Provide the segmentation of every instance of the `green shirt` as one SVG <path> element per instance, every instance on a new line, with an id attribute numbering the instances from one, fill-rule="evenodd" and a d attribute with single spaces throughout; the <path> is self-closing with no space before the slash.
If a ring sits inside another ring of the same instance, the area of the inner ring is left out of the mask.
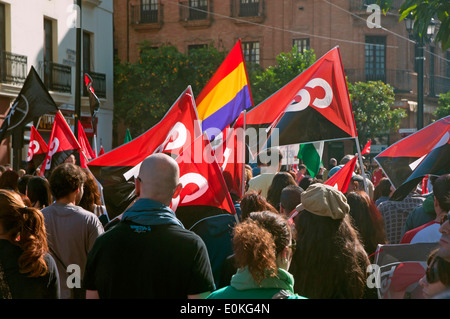
<path id="1" fill-rule="evenodd" d="M 217 290 L 210 294 L 206 299 L 271 299 L 274 295 L 283 290 L 289 293 L 289 297 L 286 299 L 307 299 L 294 293 L 293 289 L 294 283 L 293 276 L 285 270 L 278 268 L 277 276 L 265 278 L 260 284 L 256 283 L 248 269 L 248 267 L 239 269 L 232 278 L 229 286 Z"/>

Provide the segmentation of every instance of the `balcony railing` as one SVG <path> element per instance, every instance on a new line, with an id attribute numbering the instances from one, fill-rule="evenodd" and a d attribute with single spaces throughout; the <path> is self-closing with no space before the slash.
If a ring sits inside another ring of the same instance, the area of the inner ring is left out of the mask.
<path id="1" fill-rule="evenodd" d="M 377 0 L 349 0 L 349 7 L 351 11 L 362 11 L 366 12 L 367 10 L 367 6 L 371 4 L 377 4 Z M 400 8 L 402 4 L 405 0 L 393 0 L 392 3 L 390 10 L 397 12 Z"/>
<path id="2" fill-rule="evenodd" d="M 84 71 L 84 73 L 88 73 L 92 79 L 94 91 L 98 98 L 106 98 L 106 74 L 89 71 Z M 83 96 L 88 96 L 88 93 L 86 89 L 86 87 L 83 83 Z"/>
<path id="3" fill-rule="evenodd" d="M 265 0 L 231 0 L 231 17 L 245 17 L 247 18 L 252 17 L 257 17 L 264 18 L 265 14 Z"/>
<path id="4" fill-rule="evenodd" d="M 131 5 L 130 8 L 131 19 L 131 23 L 136 25 L 143 24 L 161 24 L 163 20 L 163 6 L 159 2 L 156 4 L 151 4 Z"/>
<path id="5" fill-rule="evenodd" d="M 417 73 L 410 70 L 392 69 L 387 69 L 383 72 L 375 73 L 369 73 L 362 69 L 346 69 L 345 73 L 350 83 L 359 82 L 375 81 L 379 80 L 394 87 L 395 92 L 400 93 L 417 93 Z M 446 93 L 450 91 L 450 78 L 439 75 L 432 75 L 424 74 L 424 94 L 428 96 L 437 96 L 442 93 Z"/>
<path id="6" fill-rule="evenodd" d="M 72 85 L 72 77 L 71 73 L 72 69 L 70 66 L 56 63 L 49 61 L 42 62 L 43 66 L 44 83 L 49 91 L 52 91 L 66 93 L 71 93 Z"/>
<path id="7" fill-rule="evenodd" d="M 211 18 L 209 13 L 211 10 L 210 5 L 211 7 L 211 1 L 207 0 L 189 0 L 185 1 L 180 1 L 180 19 L 183 21 L 202 20 L 206 20 Z"/>
<path id="8" fill-rule="evenodd" d="M 363 69 L 345 69 L 345 74 L 347 77 L 349 82 L 353 83 L 356 82 L 381 81 L 394 87 L 395 91 L 400 92 L 409 92 L 414 90 L 413 82 L 416 83 L 412 78 L 416 78 L 415 73 L 409 70 L 393 69 L 380 70 L 377 72 L 369 72 Z"/>
<path id="9" fill-rule="evenodd" d="M 19 86 L 24 83 L 27 76 L 27 56 L 20 55 L 5 51 L 0 51 L 0 82 Z"/>

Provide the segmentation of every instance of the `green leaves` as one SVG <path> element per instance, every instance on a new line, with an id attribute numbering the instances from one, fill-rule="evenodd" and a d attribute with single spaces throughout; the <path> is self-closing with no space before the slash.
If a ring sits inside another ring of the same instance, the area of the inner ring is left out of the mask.
<path id="1" fill-rule="evenodd" d="M 439 106 L 438 107 L 434 114 L 434 116 L 438 119 L 445 117 L 449 115 L 450 115 L 450 92 L 445 93 L 447 94 L 441 94 L 438 101 Z"/>
<path id="2" fill-rule="evenodd" d="M 140 59 L 135 63 L 117 62 L 114 69 L 115 101 L 114 121 L 116 126 L 121 122 L 130 128 L 132 136 L 139 136 L 160 121 L 170 107 L 187 87 L 191 85 L 195 96 L 198 95 L 227 55 L 214 48 L 193 50 L 189 55 L 179 52 L 177 48 L 172 46 L 164 46 L 154 49 L 149 42 L 142 42 L 140 48 Z"/>
<path id="3" fill-rule="evenodd" d="M 390 129 L 398 130 L 401 120 L 407 115 L 403 109 L 392 109 L 395 98 L 393 87 L 380 81 L 370 81 L 368 82 L 359 82 L 348 85 L 350 97 L 358 135 L 360 142 L 365 143 L 368 139 L 372 139 L 381 134 L 388 133 Z"/>

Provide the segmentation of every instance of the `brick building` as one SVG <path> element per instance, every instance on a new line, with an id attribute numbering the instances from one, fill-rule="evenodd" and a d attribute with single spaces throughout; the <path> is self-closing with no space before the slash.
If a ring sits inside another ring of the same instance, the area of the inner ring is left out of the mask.
<path id="1" fill-rule="evenodd" d="M 415 46 L 406 29 L 404 21 L 399 21 L 399 15 L 395 13 L 402 1 L 393 1 L 393 9 L 385 15 L 381 14 L 379 18 L 380 28 L 369 25 L 366 21 L 377 22 L 373 11 L 367 11 L 367 3 L 375 2 L 368 0 L 219 0 L 114 0 L 114 42 L 115 52 L 121 61 L 136 62 L 139 56 L 139 43 L 145 40 L 156 46 L 167 44 L 175 45 L 180 51 L 185 53 L 199 46 L 214 46 L 220 50 L 230 51 L 238 38 L 242 39 L 244 53 L 247 61 L 258 63 L 264 68 L 275 64 L 275 58 L 279 53 L 290 51 L 295 44 L 299 50 L 313 48 L 318 58 L 337 45 L 340 47 L 345 71 L 349 81 L 381 80 L 395 87 L 396 99 L 395 106 L 406 109 L 408 115 L 401 124 L 401 129 L 410 129 L 416 127 L 417 101 L 417 69 L 415 63 Z M 436 108 L 438 94 L 447 92 L 450 88 L 450 49 L 443 53 L 440 48 L 427 44 L 425 52 L 424 93 L 424 125 L 429 124 Z M 330 156 L 338 157 L 344 153 L 353 151 L 339 143 L 329 146 L 337 150 L 329 150 Z M 400 138 L 403 131 L 387 133 L 380 144 L 391 144 Z"/>

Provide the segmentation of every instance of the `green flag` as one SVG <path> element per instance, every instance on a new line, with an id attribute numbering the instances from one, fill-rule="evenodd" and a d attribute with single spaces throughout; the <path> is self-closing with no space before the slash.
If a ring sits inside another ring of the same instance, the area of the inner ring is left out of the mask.
<path id="1" fill-rule="evenodd" d="M 306 166 L 310 176 L 315 177 L 319 171 L 322 161 L 323 150 L 324 146 L 324 141 L 319 141 L 321 142 L 309 143 L 300 145 L 299 152 L 297 156 L 298 159 L 301 159 Z"/>
<path id="2" fill-rule="evenodd" d="M 127 127 L 126 134 L 124 141 L 124 144 L 130 142 L 132 139 L 129 129 Z"/>

